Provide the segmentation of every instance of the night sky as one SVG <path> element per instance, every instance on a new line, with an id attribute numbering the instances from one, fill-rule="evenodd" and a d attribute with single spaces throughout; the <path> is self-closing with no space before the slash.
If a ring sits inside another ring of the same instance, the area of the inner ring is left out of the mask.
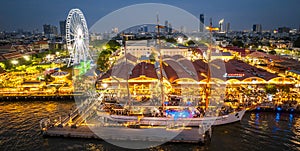
<path id="1" fill-rule="evenodd" d="M 90 27 L 98 20 L 104 16 L 116 10 L 126 6 L 142 3 L 160 3 L 172 5 L 181 8 L 198 17 L 200 13 L 205 14 L 205 24 L 207 25 L 210 17 L 212 17 L 215 26 L 219 20 L 223 18 L 225 19 L 225 23 L 230 22 L 232 30 L 250 30 L 253 24 L 262 24 L 263 30 L 267 30 L 274 29 L 278 27 L 285 26 L 298 29 L 300 24 L 300 0 L 288 0 L 284 1 L 280 0 L 175 0 L 154 0 L 150 1 L 142 0 L 133 0 L 129 1 L 125 0 L 58 0 L 0 0 L 0 31 L 11 31 L 19 29 L 29 30 L 30 31 L 37 28 L 41 31 L 43 24 L 52 24 L 58 26 L 58 22 L 61 20 L 65 20 L 70 9 L 74 8 L 78 8 L 82 10 Z"/>

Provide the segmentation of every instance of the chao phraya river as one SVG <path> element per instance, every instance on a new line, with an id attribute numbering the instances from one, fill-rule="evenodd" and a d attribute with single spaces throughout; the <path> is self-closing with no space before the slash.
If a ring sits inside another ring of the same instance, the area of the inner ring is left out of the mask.
<path id="1" fill-rule="evenodd" d="M 74 101 L 2 101 L 0 104 L 0 151 L 11 150 L 88 150 L 98 150 L 102 151 L 125 150 L 124 148 L 120 148 L 100 140 L 84 139 L 52 138 L 43 138 L 40 132 L 39 125 L 39 121 L 44 118 L 59 119 L 59 115 L 66 117 L 75 106 Z M 259 113 L 246 113 L 241 122 L 236 123 L 223 126 L 213 127 L 213 134 L 211 144 L 203 146 L 196 144 L 174 143 L 169 143 L 148 149 L 153 151 L 156 150 L 176 150 L 180 151 L 187 150 L 236 150 L 240 151 L 245 150 L 300 150 L 300 116 L 296 114 L 280 113 L 263 112 Z"/>

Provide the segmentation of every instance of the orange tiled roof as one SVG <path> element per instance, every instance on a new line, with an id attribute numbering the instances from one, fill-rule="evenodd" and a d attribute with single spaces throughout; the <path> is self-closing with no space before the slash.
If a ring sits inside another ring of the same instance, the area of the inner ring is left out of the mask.
<path id="1" fill-rule="evenodd" d="M 21 58 L 22 56 L 23 55 L 18 52 L 9 52 L 11 53 L 6 53 L 2 55 L 4 58 L 8 60 L 9 59 L 17 58 Z"/>

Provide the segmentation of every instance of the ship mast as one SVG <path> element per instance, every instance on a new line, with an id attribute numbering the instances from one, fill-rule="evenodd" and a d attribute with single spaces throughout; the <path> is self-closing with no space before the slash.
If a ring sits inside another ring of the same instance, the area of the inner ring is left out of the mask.
<path id="1" fill-rule="evenodd" d="M 131 105 L 131 98 L 129 88 L 129 81 L 128 83 L 129 77 L 129 73 L 127 73 L 126 76 L 126 81 L 127 91 L 128 101 L 126 101 L 127 106 L 128 105 L 130 111 Z M 125 64 L 127 67 L 127 71 L 131 70 L 129 69 L 128 68 L 127 63 L 128 63 L 126 55 L 127 51 L 126 48 L 127 50 L 126 45 L 126 41 L 130 35 L 123 34 L 122 37 L 123 35 L 123 41 L 124 51 L 125 55 L 124 53 L 125 59 Z"/>
<path id="2" fill-rule="evenodd" d="M 207 111 L 209 104 L 209 97 L 211 92 L 210 87 L 211 76 L 210 69 L 210 65 L 209 65 L 211 60 L 212 46 L 212 31 L 219 30 L 218 28 L 214 28 L 212 25 L 212 20 L 210 17 L 210 23 L 209 27 L 205 28 L 208 30 L 209 30 L 210 34 L 210 40 L 208 49 L 207 54 L 207 76 L 206 89 L 205 91 L 206 93 L 205 108 Z"/>
<path id="3" fill-rule="evenodd" d="M 162 58 L 163 56 L 162 51 L 160 47 L 160 32 L 159 17 L 157 13 L 157 35 L 158 47 L 160 55 L 159 61 L 160 65 L 160 79 L 161 95 L 162 107 L 164 111 L 165 105 L 164 106 L 165 99 L 164 94 L 163 79 L 163 68 L 162 70 L 163 66 Z"/>

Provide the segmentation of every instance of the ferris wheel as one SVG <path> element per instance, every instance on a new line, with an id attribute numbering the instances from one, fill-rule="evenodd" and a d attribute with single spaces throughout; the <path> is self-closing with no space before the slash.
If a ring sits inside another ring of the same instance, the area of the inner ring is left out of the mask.
<path id="1" fill-rule="evenodd" d="M 87 26 L 85 18 L 81 10 L 77 9 L 71 9 L 69 13 L 66 22 L 66 38 L 67 48 L 70 54 L 70 58 L 68 64 L 68 66 L 77 65 L 81 63 L 82 62 L 87 62 L 88 60 L 92 60 L 92 59 L 89 52 L 89 35 Z"/>

